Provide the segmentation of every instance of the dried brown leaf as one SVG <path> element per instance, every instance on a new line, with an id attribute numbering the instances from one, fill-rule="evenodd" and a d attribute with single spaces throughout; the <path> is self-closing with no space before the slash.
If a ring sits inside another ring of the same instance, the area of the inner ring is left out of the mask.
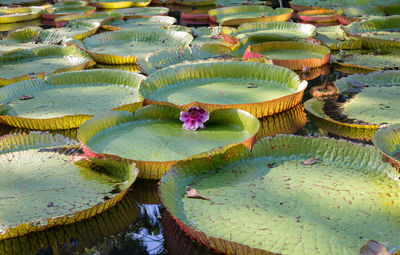
<path id="1" fill-rule="evenodd" d="M 312 165 L 318 162 L 320 162 L 320 160 L 313 158 L 311 158 L 305 161 L 302 161 L 301 164 L 306 165 Z"/>

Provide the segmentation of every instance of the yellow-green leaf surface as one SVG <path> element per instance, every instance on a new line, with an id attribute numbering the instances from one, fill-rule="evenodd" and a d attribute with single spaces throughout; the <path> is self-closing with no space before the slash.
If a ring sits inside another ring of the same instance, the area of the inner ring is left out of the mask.
<path id="1" fill-rule="evenodd" d="M 72 156 L 80 146 L 76 141 L 65 138 L 59 135 L 54 136 L 46 133 L 33 132 L 28 135 L 18 134 L 5 136 L 1 138 L 0 162 L 2 171 L 1 187 L 2 201 L 0 213 L 0 244 L 1 250 L 5 254 L 16 254 L 19 249 L 26 248 L 29 244 L 21 246 L 14 246 L 13 239 L 27 235 L 57 227 L 70 225 L 86 220 L 99 214 L 115 205 L 126 193 L 129 187 L 136 179 L 137 171 L 133 165 L 123 161 L 119 162 L 111 160 L 90 162 L 78 164 L 72 163 Z M 47 241 L 55 239 L 52 235 Z M 38 248 L 34 243 L 32 246 Z M 39 234 L 36 238 L 40 239 Z"/>
<path id="2" fill-rule="evenodd" d="M 26 21 L 36 19 L 40 17 L 40 12 L 44 9 L 40 7 L 0 7 L 0 24 L 7 23 L 12 23 Z"/>
<path id="3" fill-rule="evenodd" d="M 192 61 L 208 59 L 213 58 L 232 58 L 231 53 L 233 52 L 224 46 L 212 44 L 204 44 L 202 45 L 195 45 L 191 47 L 186 47 L 172 48 L 151 53 L 146 56 L 146 58 L 138 60 L 138 64 L 142 72 L 148 75 L 158 70 L 171 65 L 187 61 Z"/>
<path id="4" fill-rule="evenodd" d="M 241 143 L 251 146 L 251 142 L 259 127 L 259 122 L 255 117 L 244 111 L 233 109 L 226 109 L 216 110 L 210 113 L 210 118 L 205 124 L 205 129 L 193 130 L 182 129 L 183 122 L 179 121 L 180 110 L 172 106 L 149 105 L 138 110 L 135 115 L 127 112 L 111 112 L 97 116 L 83 124 L 78 131 L 78 139 L 92 151 L 98 154 L 112 155 L 136 161 L 141 172 L 139 177 L 153 176 L 153 178 L 159 178 L 165 173 L 153 166 L 149 169 L 141 168 L 140 162 L 166 165 L 203 153 L 208 156 L 210 152 L 218 148 Z M 145 173 L 150 170 L 155 173 Z"/>
<path id="5" fill-rule="evenodd" d="M 77 20 L 79 21 L 69 22 L 69 24 L 63 27 L 57 28 L 52 28 L 45 30 L 51 33 L 52 32 L 59 34 L 64 37 L 74 39 L 81 40 L 96 33 L 97 29 L 101 26 L 100 22 L 89 20 L 88 21 L 82 20 Z"/>
<path id="6" fill-rule="evenodd" d="M 127 8 L 119 9 L 114 12 L 117 12 L 123 14 L 124 18 L 128 19 L 131 18 L 148 17 L 158 15 L 167 15 L 169 10 L 168 8 L 164 7 L 136 7 L 134 8 Z"/>
<path id="7" fill-rule="evenodd" d="M 123 17 L 124 16 L 120 13 L 116 12 L 97 12 L 86 15 L 82 14 L 68 15 L 59 17 L 55 19 L 57 26 L 64 26 L 71 21 L 78 21 L 76 20 L 85 21 L 90 21 L 102 23 L 106 20 L 111 19 L 122 19 Z"/>
<path id="8" fill-rule="evenodd" d="M 77 6 L 87 6 L 89 3 L 86 1 L 78 1 L 74 0 L 72 1 L 61 1 L 56 3 L 51 6 L 54 7 L 60 7 Z"/>
<path id="9" fill-rule="evenodd" d="M 393 163 L 395 167 L 399 170 L 400 168 L 400 126 L 399 122 L 388 126 L 380 128 L 375 134 L 373 141 L 374 145 L 380 150 L 389 161 Z"/>
<path id="10" fill-rule="evenodd" d="M 108 30 L 121 30 L 139 27 L 162 27 L 170 25 L 176 23 L 176 19 L 174 17 L 164 16 L 154 16 L 150 17 L 147 17 L 135 19 L 106 21 L 102 24 L 103 28 L 107 29 Z"/>
<path id="11" fill-rule="evenodd" d="M 400 215 L 400 205 L 397 200 L 400 190 L 397 170 L 389 164 L 382 162 L 381 157 L 376 148 L 340 140 L 279 135 L 273 138 L 266 138 L 255 144 L 251 153 L 243 148 L 230 151 L 216 155 L 211 159 L 193 159 L 180 162 L 171 169 L 162 179 L 160 185 L 160 193 L 163 203 L 185 232 L 203 244 L 221 253 L 232 254 L 357 254 L 367 240 L 375 240 L 386 245 L 388 249 L 399 250 L 397 245 L 400 241 L 400 228 L 398 219 Z M 195 189 L 210 200 L 188 198 L 186 194 L 187 186 Z M 303 163 L 312 158 L 316 160 L 314 164 Z"/>
<path id="12" fill-rule="evenodd" d="M 7 31 L 19 29 L 31 26 L 39 26 L 42 24 L 41 19 L 37 19 L 33 20 L 21 22 L 13 23 L 8 23 L 0 24 L 0 32 L 5 32 Z"/>
<path id="13" fill-rule="evenodd" d="M 326 46 L 332 50 L 336 50 L 343 49 L 341 50 L 361 49 L 362 47 L 362 42 L 359 38 L 351 37 L 347 36 L 340 26 L 328 26 L 324 27 L 318 27 L 317 30 L 317 34 L 315 38 L 319 40 Z"/>
<path id="14" fill-rule="evenodd" d="M 95 6 L 102 9 L 118 9 L 122 8 L 139 7 L 144 7 L 150 4 L 151 0 L 90 0 L 90 3 Z"/>
<path id="15" fill-rule="evenodd" d="M 148 53 L 157 51 L 157 50 L 180 46 L 188 46 L 193 39 L 191 35 L 186 32 L 171 31 L 159 28 L 138 27 L 140 28 L 102 33 L 89 37 L 84 40 L 84 47 L 94 58 L 97 62 L 109 64 L 123 64 L 134 63 L 138 60 L 136 59 L 145 57 Z"/>
<path id="16" fill-rule="evenodd" d="M 285 68 L 268 64 L 253 62 L 227 61 L 205 61 L 194 63 L 183 63 L 167 67 L 149 76 L 141 85 L 139 90 L 146 100 L 159 104 L 173 104 L 178 105 L 185 109 L 192 105 L 199 105 L 207 110 L 211 110 L 225 108 L 235 108 L 245 110 L 251 113 L 257 117 L 261 117 L 274 114 L 291 108 L 299 103 L 302 97 L 303 92 L 307 85 L 307 81 L 300 81 L 297 74 Z"/>
<path id="17" fill-rule="evenodd" d="M 211 10 L 207 13 L 211 16 L 212 21 L 217 21 L 220 25 L 229 26 L 236 26 L 240 25 L 244 23 L 255 22 L 285 21 L 289 20 L 292 14 L 293 10 L 289 8 L 281 8 L 273 9 L 267 6 L 251 5 L 243 5 L 241 6 L 237 6 L 225 7 Z"/>
<path id="18" fill-rule="evenodd" d="M 54 19 L 61 16 L 76 14 L 84 14 L 86 15 L 95 12 L 96 8 L 97 7 L 89 6 L 69 6 L 65 7 L 54 7 L 48 8 L 42 11 L 40 16 L 44 19 Z"/>
<path id="19" fill-rule="evenodd" d="M 74 70 L 81 70 L 94 65 L 95 63 L 89 54 L 74 46 L 67 47 L 55 46 L 45 46 L 30 49 L 4 52 L 0 56 L 0 85 L 6 85 L 11 83 L 36 77 L 43 77 L 50 74 Z"/>
<path id="20" fill-rule="evenodd" d="M 192 33 L 194 37 L 192 44 L 193 45 L 213 44 L 220 45 L 224 46 L 232 50 L 235 50 L 239 45 L 240 47 L 239 42 L 236 38 L 232 38 L 231 41 L 228 41 L 223 37 L 224 31 L 223 27 L 219 26 L 214 26 L 216 27 L 204 27 L 192 28 Z"/>
<path id="21" fill-rule="evenodd" d="M 362 23 L 355 22 L 344 28 L 346 32 L 353 36 L 360 37 L 363 42 L 363 47 L 375 49 L 383 47 L 400 47 L 400 16 L 395 16 L 391 17 L 386 17 L 374 18 L 361 22 Z"/>
<path id="22" fill-rule="evenodd" d="M 382 48 L 374 51 L 368 50 L 349 50 L 343 51 L 336 53 L 331 53 L 331 59 L 336 66 L 337 70 L 347 73 L 351 74 L 358 73 L 367 73 L 380 70 L 389 70 L 397 68 L 400 64 L 400 48 Z"/>
<path id="23" fill-rule="evenodd" d="M 4 87 L 0 89 L 0 100 L 2 104 L 0 120 L 6 124 L 19 127 L 45 130 L 52 129 L 63 129 L 79 127 L 82 123 L 94 115 L 99 114 L 112 109 L 135 111 L 142 105 L 142 98 L 137 92 L 137 88 L 139 84 L 145 77 L 137 73 L 115 70 L 100 69 L 65 73 L 49 76 L 44 80 L 40 79 L 20 82 Z M 23 95 L 34 97 L 27 100 L 20 100 Z"/>

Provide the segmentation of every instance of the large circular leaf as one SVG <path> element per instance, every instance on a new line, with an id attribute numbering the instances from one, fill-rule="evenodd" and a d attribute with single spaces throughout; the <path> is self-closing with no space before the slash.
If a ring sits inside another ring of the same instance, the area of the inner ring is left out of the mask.
<path id="1" fill-rule="evenodd" d="M 240 25 L 244 23 L 261 22 L 280 21 L 285 21 L 289 20 L 293 12 L 293 10 L 289 8 L 281 8 L 273 9 L 267 6 L 251 5 L 245 5 L 241 6 L 236 6 L 226 7 L 215 9 L 209 11 L 210 19 L 215 22 L 217 22 L 221 25 L 228 26 L 236 26 Z"/>
<path id="2" fill-rule="evenodd" d="M 230 49 L 234 51 L 240 46 L 240 42 L 236 37 L 232 35 L 228 35 L 224 33 L 224 28 L 220 26 L 216 26 L 214 27 L 204 27 L 192 28 L 192 31 L 194 38 L 192 45 L 196 45 L 211 44 L 221 45 Z"/>
<path id="3" fill-rule="evenodd" d="M 330 51 L 328 47 L 308 43 L 300 42 L 295 42 L 291 41 L 283 42 L 278 41 L 274 42 L 267 42 L 248 46 L 244 58 L 247 59 L 246 54 L 251 54 L 255 53 L 259 54 L 259 57 L 264 57 L 271 60 L 274 64 L 286 67 L 293 70 L 302 70 L 306 66 L 312 68 L 320 67 L 328 63 L 330 59 Z"/>
<path id="4" fill-rule="evenodd" d="M 314 22 L 319 23 L 330 22 L 334 22 L 338 19 L 337 18 L 335 15 L 335 10 L 308 10 L 304 11 L 298 12 L 298 15 L 301 20 L 305 22 Z"/>
<path id="5" fill-rule="evenodd" d="M 7 23 L 12 23 L 26 21 L 36 19 L 40 17 L 40 12 L 44 9 L 40 7 L 0 7 L 0 24 Z"/>
<path id="6" fill-rule="evenodd" d="M 129 8 L 119 9 L 114 12 L 117 12 L 123 14 L 124 18 L 127 19 L 138 18 L 155 16 L 156 15 L 167 15 L 169 11 L 169 9 L 165 7 L 137 7 L 135 8 Z"/>
<path id="7" fill-rule="evenodd" d="M 44 47 L 22 50 L 3 52 L 0 56 L 0 86 L 2 86 L 19 81 L 34 78 L 40 78 L 50 74 L 74 70 L 81 70 L 94 65 L 95 63 L 89 55 L 75 46 L 66 47 L 54 46 L 44 46 Z"/>
<path id="8" fill-rule="evenodd" d="M 13 244 L 17 238 L 32 235 L 36 233 L 81 222 L 97 215 L 112 207 L 123 198 L 128 191 L 130 186 L 136 179 L 137 171 L 133 165 L 123 161 L 95 161 L 78 164 L 72 163 L 72 154 L 79 150 L 79 145 L 76 141 L 65 138 L 59 135 L 52 135 L 33 132 L 28 135 L 20 134 L 1 137 L 0 160 L 2 175 L 0 182 L 2 198 L 0 218 L 0 246 L 6 254 L 13 254 L 24 247 L 14 247 Z M 55 237 L 50 235 L 49 241 Z M 33 248 L 40 248 L 33 244 Z"/>
<path id="9" fill-rule="evenodd" d="M 400 124 L 393 124 L 386 127 L 380 128 L 375 134 L 373 140 L 374 145 L 381 151 L 387 160 L 389 160 L 400 172 Z"/>
<path id="10" fill-rule="evenodd" d="M 48 8 L 42 11 L 40 16 L 44 19 L 48 19 L 53 20 L 59 17 L 67 15 L 78 14 L 83 14 L 87 15 L 95 12 L 96 8 L 97 7 L 89 6 L 70 6 L 66 7 L 54 7 Z"/>
<path id="11" fill-rule="evenodd" d="M 122 8 L 139 7 L 144 7 L 150 4 L 151 0 L 90 0 L 90 3 L 98 8 L 105 9 L 118 9 Z"/>
<path id="12" fill-rule="evenodd" d="M 128 29 L 138 27 L 161 27 L 159 28 L 166 26 L 176 23 L 176 19 L 174 17 L 164 16 L 153 16 L 151 17 L 147 17 L 134 19 L 124 20 L 113 20 L 107 21 L 102 24 L 102 27 L 105 29 L 114 31 Z"/>
<path id="13" fill-rule="evenodd" d="M 155 105 L 149 105 L 138 110 L 135 115 L 127 112 L 111 112 L 97 116 L 83 124 L 78 131 L 78 139 L 91 151 L 97 154 L 111 155 L 135 161 L 140 171 L 139 178 L 158 179 L 176 162 L 193 156 L 202 157 L 207 157 L 219 147 L 232 146 L 242 142 L 251 148 L 256 133 L 259 127 L 259 123 L 257 119 L 248 113 L 240 110 L 232 109 L 217 110 L 210 113 L 210 118 L 205 124 L 205 128 L 197 131 L 182 129 L 182 123 L 179 119 L 180 111 L 175 107 Z"/>
<path id="14" fill-rule="evenodd" d="M 124 71 L 100 69 L 101 70 L 93 70 L 63 73 L 47 77 L 45 80 L 39 79 L 12 84 L 0 89 L 0 100 L 2 104 L 0 120 L 3 124 L 24 128 L 44 130 L 66 129 L 79 127 L 84 122 L 89 119 L 94 115 L 99 114 L 112 109 L 119 110 L 126 110 L 134 112 L 142 106 L 142 98 L 137 92 L 137 88 L 139 84 L 145 77 L 136 73 Z"/>
<path id="15" fill-rule="evenodd" d="M 158 70 L 168 66 L 187 61 L 192 61 L 208 59 L 213 58 L 231 58 L 232 51 L 224 46 L 212 44 L 204 44 L 199 46 L 195 45 L 191 47 L 186 47 L 172 48 L 158 51 L 147 55 L 146 58 L 138 60 L 138 64 L 142 72 L 148 75 Z"/>
<path id="16" fill-rule="evenodd" d="M 385 47 L 400 47 L 400 16 L 396 16 L 392 17 L 385 17 L 373 18 L 366 21 L 360 22 L 362 23 L 355 22 L 344 28 L 344 30 L 352 36 L 355 36 L 361 38 L 364 48 L 370 48 L 375 49 Z"/>
<path id="17" fill-rule="evenodd" d="M 223 61 L 203 61 L 205 62 L 179 64 L 165 68 L 154 73 L 147 78 L 141 85 L 139 89 L 146 101 L 157 104 L 174 104 L 186 109 L 193 105 L 200 105 L 203 109 L 211 110 L 225 108 L 232 108 L 241 109 L 249 112 L 255 116 L 260 118 L 264 116 L 272 115 L 289 109 L 295 106 L 301 102 L 303 92 L 307 85 L 307 81 L 300 81 L 298 75 L 286 68 L 255 62 Z"/>
<path id="18" fill-rule="evenodd" d="M 252 152 L 238 147 L 209 159 L 193 159 L 180 162 L 163 177 L 160 183 L 160 194 L 164 205 L 185 232 L 203 244 L 221 253 L 232 254 L 356 254 L 369 238 L 386 244 L 389 249 L 397 250 L 400 239 L 399 217 L 400 209 L 396 199 L 400 190 L 397 170 L 382 161 L 380 154 L 374 147 L 351 143 L 346 141 L 323 138 L 312 138 L 280 135 L 273 138 L 263 139 L 254 146 Z"/>
<path id="19" fill-rule="evenodd" d="M 352 37 L 347 36 L 340 26 L 328 26 L 324 27 L 318 27 L 317 30 L 317 34 L 315 38 L 321 41 L 324 45 L 332 50 L 340 50 L 340 49 L 344 50 L 361 49 L 362 47 L 362 42 L 360 39 Z"/>
<path id="20" fill-rule="evenodd" d="M 84 48 L 92 55 L 96 62 L 110 64 L 122 64 L 135 63 L 139 57 L 145 57 L 148 53 L 163 49 L 180 46 L 188 46 L 193 39 L 191 35 L 186 32 L 171 31 L 160 28 L 140 28 L 102 33 L 89 37 L 84 40 Z"/>
<path id="21" fill-rule="evenodd" d="M 58 34 L 63 37 L 73 39 L 81 40 L 92 35 L 96 33 L 98 29 L 101 25 L 100 22 L 92 21 L 79 20 L 77 21 L 71 22 L 67 25 L 63 27 L 47 29 L 46 31 L 51 32 Z"/>
<path id="22" fill-rule="evenodd" d="M 64 26 L 70 22 L 79 20 L 82 21 L 87 21 L 98 22 L 102 24 L 105 21 L 111 19 L 121 19 L 123 18 L 123 14 L 116 12 L 97 12 L 86 15 L 87 14 L 80 14 L 68 15 L 59 17 L 54 20 L 56 23 L 57 27 L 61 27 Z"/>

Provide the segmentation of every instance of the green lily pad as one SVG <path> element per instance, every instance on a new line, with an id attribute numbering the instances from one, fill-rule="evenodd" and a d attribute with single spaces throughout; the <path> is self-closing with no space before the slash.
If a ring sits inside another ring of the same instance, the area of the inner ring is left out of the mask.
<path id="1" fill-rule="evenodd" d="M 327 26 L 325 27 L 318 27 L 317 30 L 317 34 L 315 38 L 321 41 L 324 45 L 332 50 L 340 50 L 338 49 L 344 50 L 361 49 L 362 47 L 362 41 L 358 38 L 350 37 L 346 35 L 346 34 L 340 26 Z"/>
<path id="2" fill-rule="evenodd" d="M 202 45 L 195 45 L 191 47 L 169 48 L 171 49 L 161 50 L 147 55 L 146 58 L 138 60 L 138 64 L 142 72 L 149 75 L 154 72 L 165 67 L 179 63 L 187 61 L 205 60 L 212 58 L 232 58 L 231 53 L 233 52 L 224 46 L 211 44 L 204 44 Z"/>
<path id="3" fill-rule="evenodd" d="M 348 17 L 359 17 L 367 15 L 382 16 L 384 16 L 384 12 L 382 8 L 380 6 L 374 5 L 367 5 L 363 6 L 361 5 L 359 6 L 345 6 L 337 8 L 337 14 L 342 15 L 344 15 Z"/>
<path id="4" fill-rule="evenodd" d="M 167 15 L 169 11 L 169 9 L 165 7 L 137 7 L 135 8 L 129 8 L 119 9 L 114 12 L 117 12 L 123 14 L 124 18 L 127 19 L 145 17 L 147 17 L 159 15 Z"/>
<path id="5" fill-rule="evenodd" d="M 28 135 L 22 134 L 9 135 L 1 138 L 0 164 L 8 167 L 2 167 L 1 191 L 2 199 L 0 218 L 0 234 L 1 246 L 6 250 L 13 251 L 7 241 L 24 235 L 77 223 L 88 219 L 99 214 L 115 205 L 116 202 L 120 201 L 127 192 L 130 186 L 136 180 L 137 170 L 133 165 L 126 162 L 109 160 L 105 161 L 96 161 L 78 164 L 73 163 L 72 156 L 80 146 L 77 142 L 58 135 L 54 136 L 49 134 L 33 132 Z"/>
<path id="6" fill-rule="evenodd" d="M 150 4 L 151 0 L 90 0 L 90 3 L 98 8 L 105 9 L 118 9 L 122 8 L 139 7 L 144 7 Z"/>
<path id="7" fill-rule="evenodd" d="M 52 7 L 60 7 L 77 6 L 87 6 L 89 3 L 86 1 L 60 1 L 62 2 L 58 2 L 52 5 Z"/>
<path id="8" fill-rule="evenodd" d="M 355 22 L 344 28 L 345 32 L 350 34 L 350 35 L 359 37 L 363 42 L 363 48 L 371 48 L 373 49 L 385 47 L 400 47 L 400 16 L 394 16 L 392 17 L 387 17 L 373 18 L 359 23 Z"/>
<path id="9" fill-rule="evenodd" d="M 386 127 L 380 128 L 375 134 L 373 141 L 374 145 L 383 153 L 384 157 L 390 161 L 397 169 L 400 169 L 400 136 L 399 129 L 400 125 L 398 122 L 397 124 L 393 124 Z"/>
<path id="10" fill-rule="evenodd" d="M 235 38 L 230 41 L 228 41 L 224 38 L 223 34 L 224 32 L 222 27 L 220 26 L 216 26 L 214 27 L 204 27 L 192 28 L 192 32 L 194 37 L 192 44 L 193 45 L 213 44 L 220 45 L 224 46 L 232 50 L 235 50 L 239 45 L 239 40 L 235 39 Z"/>
<path id="11" fill-rule="evenodd" d="M 46 9 L 41 12 L 41 17 L 44 19 L 49 19 L 53 20 L 58 17 L 67 15 L 78 14 L 83 14 L 87 15 L 95 12 L 96 8 L 97 7 L 89 6 L 67 6 L 65 7 L 51 7 Z"/>
<path id="12" fill-rule="evenodd" d="M 20 82 L 5 87 L 0 89 L 0 99 L 2 106 L 0 120 L 9 125 L 14 125 L 25 128 L 44 129 L 62 129 L 75 128 L 94 115 L 99 114 L 112 109 L 134 111 L 141 107 L 142 98 L 137 92 L 137 88 L 139 84 L 145 77 L 137 73 L 115 70 L 102 69 L 73 72 L 68 72 L 47 77 L 45 80 L 40 79 Z M 22 98 L 23 96 L 31 97 L 33 98 Z"/>
<path id="13" fill-rule="evenodd" d="M 244 23 L 259 22 L 281 21 L 285 21 L 289 20 L 292 14 L 293 10 L 289 8 L 281 8 L 273 9 L 267 6 L 251 5 L 245 5 L 241 6 L 236 6 L 226 7 L 210 10 L 208 13 L 210 16 L 211 21 L 217 22 L 221 25 L 228 26 L 236 26 L 240 25 Z"/>
<path id="14" fill-rule="evenodd" d="M 78 14 L 62 16 L 55 19 L 56 25 L 59 27 L 65 26 L 67 24 L 71 21 L 87 21 L 103 23 L 105 20 L 112 19 L 122 19 L 123 17 L 124 16 L 120 13 L 116 12 L 97 12 L 86 15 L 84 14 Z"/>
<path id="15" fill-rule="evenodd" d="M 42 25 L 41 19 L 34 19 L 36 20 L 23 21 L 25 22 L 10 23 L 0 24 L 0 32 L 4 32 L 14 30 L 23 28 L 31 26 L 38 26 Z"/>
<path id="16" fill-rule="evenodd" d="M 224 7 L 229 6 L 246 5 L 265 5 L 267 4 L 266 1 L 254 0 L 217 0 L 217 6 Z"/>
<path id="17" fill-rule="evenodd" d="M 211 249 L 228 254 L 236 254 L 244 251 L 248 254 L 332 254 L 340 250 L 340 254 L 358 254 L 361 247 L 370 239 L 386 244 L 389 250 L 399 251 L 400 231 L 398 219 L 400 215 L 399 204 L 397 198 L 400 191 L 398 173 L 390 164 L 382 162 L 381 157 L 376 148 L 340 140 L 279 135 L 275 137 L 263 139 L 254 146 L 251 153 L 244 148 L 234 148 L 230 151 L 216 155 L 211 159 L 193 159 L 180 162 L 171 169 L 160 181 L 160 193 L 163 204 L 186 233 Z M 195 189 L 201 195 L 209 199 L 196 199 L 185 196 L 188 189 Z"/>
<path id="18" fill-rule="evenodd" d="M 205 124 L 205 129 L 193 131 L 181 128 L 183 123 L 179 120 L 180 110 L 172 106 L 149 105 L 138 110 L 135 115 L 127 112 L 111 112 L 95 117 L 81 126 L 78 132 L 78 138 L 87 148 L 95 153 L 115 156 L 140 162 L 152 162 L 165 165 L 200 154 L 209 155 L 208 153 L 220 147 L 230 146 L 239 143 L 251 143 L 259 127 L 259 122 L 255 117 L 246 112 L 235 109 L 222 109 L 211 112 L 209 120 Z M 138 163 L 139 169 L 144 172 L 140 174 L 140 178 L 160 178 L 166 172 L 153 166 L 148 169 L 142 169 Z M 137 146 L 131 146 L 133 141 Z"/>
<path id="19" fill-rule="evenodd" d="M 37 4 L 43 2 L 43 0 L 3 0 L 0 2 L 0 6 L 4 6 L 17 5 L 32 5 Z"/>
<path id="20" fill-rule="evenodd" d="M 40 12 L 44 9 L 40 7 L 0 7 L 0 24 L 8 23 L 12 23 L 25 21 L 37 19 L 40 17 Z"/>
<path id="21" fill-rule="evenodd" d="M 350 50 L 342 51 L 338 53 L 331 53 L 331 59 L 337 67 L 337 70 L 347 73 L 353 74 L 356 73 L 366 73 L 381 70 L 389 70 L 398 68 L 400 65 L 400 50 L 395 48 L 383 48 L 375 51 L 367 50 Z"/>
<path id="22" fill-rule="evenodd" d="M 67 38 L 81 40 L 96 33 L 96 32 L 101 25 L 99 22 L 93 21 L 78 20 L 78 21 L 71 22 L 67 25 L 63 27 L 57 28 L 50 28 L 45 31 L 52 32 L 62 35 L 62 36 Z"/>
<path id="23" fill-rule="evenodd" d="M 113 20 L 107 21 L 102 24 L 102 27 L 108 30 L 121 30 L 139 27 L 162 27 L 170 25 L 176 23 L 176 19 L 174 17 L 164 16 L 153 16 L 151 17 L 147 17 L 134 19 L 124 20 Z"/>
<path id="24" fill-rule="evenodd" d="M 135 63 L 138 58 L 144 57 L 149 53 L 157 51 L 157 50 L 180 46 L 188 46 L 193 39 L 191 35 L 185 32 L 170 31 L 160 28 L 141 27 L 133 29 L 103 33 L 89 37 L 84 40 L 84 48 L 92 55 L 96 62 L 110 64 L 122 64 Z"/>
<path id="25" fill-rule="evenodd" d="M 316 27 L 310 24 L 305 24 L 289 22 L 268 22 L 266 23 L 246 23 L 239 26 L 237 30 L 236 37 L 242 40 L 251 37 L 255 37 L 260 38 L 260 42 L 271 41 L 282 41 L 304 39 L 313 38 L 316 34 Z"/>
<path id="26" fill-rule="evenodd" d="M 52 46 L 44 46 L 31 49 L 3 52 L 0 56 L 0 85 L 5 85 L 22 80 L 38 77 L 43 77 L 50 74 L 55 73 L 73 70 L 81 70 L 87 67 L 94 65 L 95 63 L 88 54 L 76 47 L 72 46 L 68 47 Z"/>
<path id="27" fill-rule="evenodd" d="M 39 27 L 29 26 L 31 27 L 26 27 L 22 29 L 18 29 L 13 31 L 10 31 L 6 37 L 0 40 L 0 52 L 5 51 L 10 51 L 20 49 L 30 49 L 35 48 L 42 45 L 57 45 L 61 44 L 66 41 L 67 38 L 62 36 L 61 34 L 56 33 L 45 30 Z"/>
<path id="28" fill-rule="evenodd" d="M 167 67 L 152 74 L 140 85 L 139 91 L 144 96 L 147 101 L 158 104 L 173 104 L 178 105 L 185 109 L 193 105 L 199 105 L 203 108 L 210 111 L 222 108 L 235 108 L 245 110 L 258 117 L 270 115 L 289 109 L 298 104 L 302 97 L 303 91 L 307 85 L 307 81 L 300 81 L 297 74 L 285 68 L 256 62 L 224 61 L 206 61 L 194 63 L 185 63 Z"/>

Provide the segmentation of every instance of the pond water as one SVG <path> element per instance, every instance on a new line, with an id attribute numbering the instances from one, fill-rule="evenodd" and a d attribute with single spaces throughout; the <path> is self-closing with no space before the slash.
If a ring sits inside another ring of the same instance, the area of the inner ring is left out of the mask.
<path id="1" fill-rule="evenodd" d="M 148 254 L 215 254 L 190 239 L 180 229 L 162 206 L 157 191 L 157 182 L 145 180 L 137 180 L 133 186 L 128 196 L 135 201 L 131 207 L 115 211 L 106 219 L 96 219 L 94 225 L 81 226 L 77 231 L 84 236 L 96 236 L 95 240 L 85 241 L 71 238 L 69 247 L 64 246 L 43 248 L 36 254 L 47 255 L 58 253 L 63 254 Z M 320 129 L 308 118 L 306 122 L 299 120 L 298 114 L 304 110 L 289 111 L 280 115 L 285 117 L 274 116 L 274 120 L 270 118 L 268 125 L 264 126 L 264 135 L 274 135 L 278 133 L 292 133 L 304 136 L 319 136 L 338 137 Z M 309 85 L 304 95 L 303 102 L 312 97 L 309 92 L 310 88 L 334 81 L 347 75 L 330 67 L 330 73 L 323 75 L 319 75 L 309 81 Z M 206 24 L 193 24 L 189 21 L 180 20 L 180 12 L 183 8 L 179 6 L 166 6 L 171 9 L 169 15 L 177 18 L 180 24 L 190 26 L 203 26 Z M 0 131 L 2 135 L 14 132 L 28 132 L 26 131 L 0 125 Z M 109 232 L 100 230 L 96 224 L 110 224 Z M 76 137 L 76 130 L 62 132 L 62 134 L 72 137 Z M 281 126 L 283 118 L 292 120 L 287 122 L 289 126 Z M 119 228 L 110 227 L 117 224 L 114 222 L 118 222 Z"/>

